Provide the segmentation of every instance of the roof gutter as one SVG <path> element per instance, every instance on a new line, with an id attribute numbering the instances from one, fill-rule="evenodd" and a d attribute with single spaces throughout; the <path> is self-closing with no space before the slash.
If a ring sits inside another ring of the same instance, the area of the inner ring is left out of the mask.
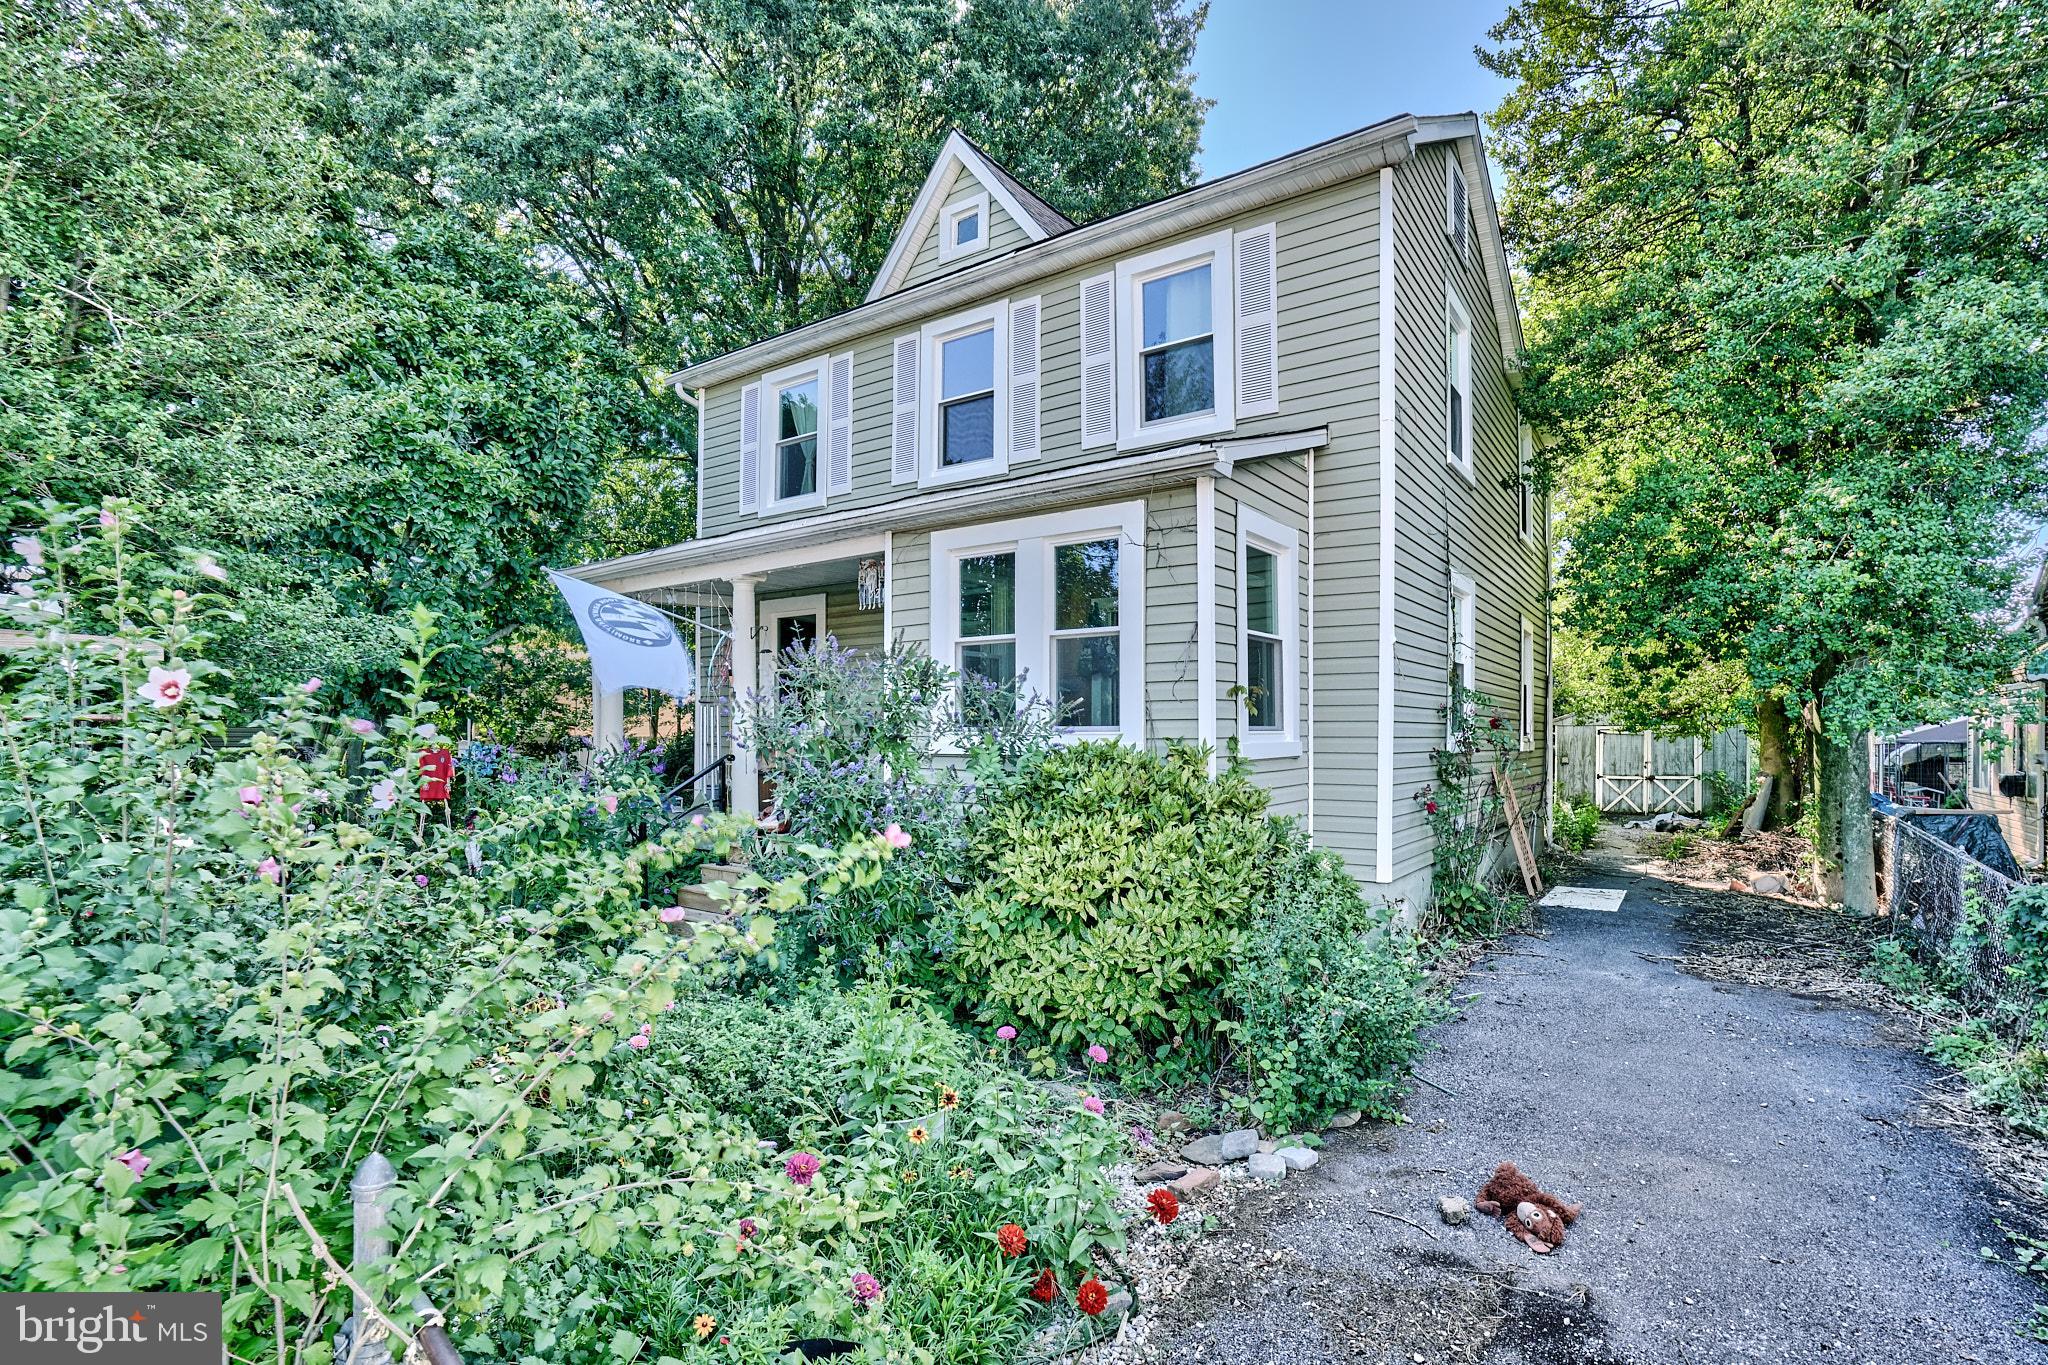
<path id="1" fill-rule="evenodd" d="M 1017 249 L 954 274 L 945 275 L 665 376 L 663 382 L 673 387 L 704 388 L 774 368 L 781 363 L 826 351 L 840 341 L 909 324 L 1063 270 L 1129 254 L 1139 247 L 1374 172 L 1407 159 L 1421 124 L 1415 116 L 1404 114 L 1304 150 Z"/>

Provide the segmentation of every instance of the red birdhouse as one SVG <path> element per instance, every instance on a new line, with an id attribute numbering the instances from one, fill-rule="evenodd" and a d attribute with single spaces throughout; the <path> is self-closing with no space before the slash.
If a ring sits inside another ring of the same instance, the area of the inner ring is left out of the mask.
<path id="1" fill-rule="evenodd" d="M 418 760 L 421 777 L 420 798 L 427 802 L 445 802 L 450 799 L 452 778 L 454 774 L 454 758 L 452 750 L 446 747 L 437 747 L 422 751 Z"/>

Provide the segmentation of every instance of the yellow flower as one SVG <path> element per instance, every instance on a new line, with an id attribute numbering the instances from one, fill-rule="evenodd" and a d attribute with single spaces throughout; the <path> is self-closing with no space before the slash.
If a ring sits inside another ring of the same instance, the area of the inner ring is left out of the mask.
<path id="1" fill-rule="evenodd" d="M 972 1172 L 967 1168 L 963 1166 L 955 1166 L 950 1173 L 953 1178 L 960 1180 L 972 1179 Z"/>
<path id="2" fill-rule="evenodd" d="M 716 1319 L 708 1313 L 701 1313 L 696 1315 L 692 1322 L 697 1338 L 701 1341 L 709 1337 L 716 1328 Z"/>
<path id="3" fill-rule="evenodd" d="M 919 1125 L 911 1128 L 907 1135 L 909 1141 L 914 1145 L 921 1145 L 927 1141 L 929 1135 L 925 1127 Z"/>
<path id="4" fill-rule="evenodd" d="M 681 1248 L 682 1254 L 687 1257 L 694 1256 L 696 1250 L 694 1242 L 686 1241 Z"/>
<path id="5" fill-rule="evenodd" d="M 919 1177 L 918 1172 L 914 1169 L 906 1169 L 902 1175 L 903 1181 L 907 1183 L 915 1182 Z"/>
<path id="6" fill-rule="evenodd" d="M 960 1103 L 960 1095 L 956 1090 L 950 1087 L 941 1087 L 940 1106 L 942 1110 L 950 1110 L 957 1109 Z"/>

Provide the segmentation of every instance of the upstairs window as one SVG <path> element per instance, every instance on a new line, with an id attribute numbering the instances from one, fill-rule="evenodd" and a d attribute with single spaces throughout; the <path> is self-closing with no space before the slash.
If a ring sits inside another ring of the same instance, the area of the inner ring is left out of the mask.
<path id="1" fill-rule="evenodd" d="M 1519 473 L 1518 482 L 1519 504 L 1519 529 L 1521 537 L 1526 541 L 1533 539 L 1535 532 L 1535 498 L 1533 486 L 1533 434 L 1530 428 L 1524 426 L 1519 429 Z"/>
<path id="2" fill-rule="evenodd" d="M 940 398 L 939 409 L 939 461 L 942 468 L 951 468 L 995 459 L 995 327 L 989 326 L 939 343 Z"/>
<path id="3" fill-rule="evenodd" d="M 773 462 L 775 483 L 774 498 L 777 503 L 811 498 L 818 493 L 818 440 L 820 382 L 814 373 L 809 378 L 777 388 L 775 404 L 777 436 Z"/>
<path id="4" fill-rule="evenodd" d="M 943 263 L 980 250 L 986 245 L 988 229 L 988 196 L 984 193 L 977 193 L 946 206 L 941 213 L 939 224 L 939 255 Z"/>
<path id="5" fill-rule="evenodd" d="M 1204 264 L 1144 281 L 1141 285 L 1141 339 L 1142 422 L 1155 423 L 1215 411 L 1215 341 L 1213 329 L 1211 265 Z"/>
<path id="6" fill-rule="evenodd" d="M 1472 324 L 1468 313 L 1455 293 L 1447 293 L 1446 316 L 1446 457 L 1468 480 L 1474 478 L 1472 442 L 1472 374 L 1471 370 Z"/>
<path id="7" fill-rule="evenodd" d="M 1119 615 L 1121 546 L 1115 538 L 1055 546 L 1054 553 L 1054 613 L 1051 633 L 1057 720 L 1061 725 L 1077 729 L 1102 730 L 1119 727 L 1121 680 Z"/>

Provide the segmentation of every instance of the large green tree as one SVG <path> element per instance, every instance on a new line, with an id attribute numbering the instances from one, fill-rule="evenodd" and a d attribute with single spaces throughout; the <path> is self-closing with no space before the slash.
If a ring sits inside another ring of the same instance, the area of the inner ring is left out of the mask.
<path id="1" fill-rule="evenodd" d="M 123 497 L 137 508 L 135 532 L 162 551 L 184 546 L 214 552 L 245 620 L 222 645 L 245 696 L 260 695 L 314 673 L 361 694 L 392 678 L 397 629 L 415 602 L 447 615 L 455 677 L 476 664 L 479 643 L 537 610 L 536 566 L 574 543 L 587 503 L 638 403 L 630 360 L 587 325 L 580 296 L 529 266 L 524 246 L 450 218 L 413 217 L 374 234 L 357 221 L 350 166 L 307 126 L 303 97 L 277 61 L 273 40 L 237 7 L 195 0 L 13 6 L 0 88 L 0 444 L 6 493 L 68 504 Z"/>
<path id="2" fill-rule="evenodd" d="M 1739 664 L 1762 709 L 1809 729 L 1820 753 L 1823 844 L 1852 907 L 1873 906 L 1864 734 L 1953 713 L 2004 675 L 2014 652 L 1996 617 L 2012 586 L 2015 532 L 2048 494 L 2040 429 L 2048 387 L 2048 81 L 2042 0 L 1695 0 L 1682 4 L 1521 0 L 1496 29 L 1486 63 L 1519 83 L 1495 115 L 1509 229 L 1535 294 L 1526 405 L 1555 438 L 1547 473 L 1565 469 L 1578 487 L 1563 570 L 1571 625 L 1591 634 L 1617 675 L 1689 661 Z"/>

